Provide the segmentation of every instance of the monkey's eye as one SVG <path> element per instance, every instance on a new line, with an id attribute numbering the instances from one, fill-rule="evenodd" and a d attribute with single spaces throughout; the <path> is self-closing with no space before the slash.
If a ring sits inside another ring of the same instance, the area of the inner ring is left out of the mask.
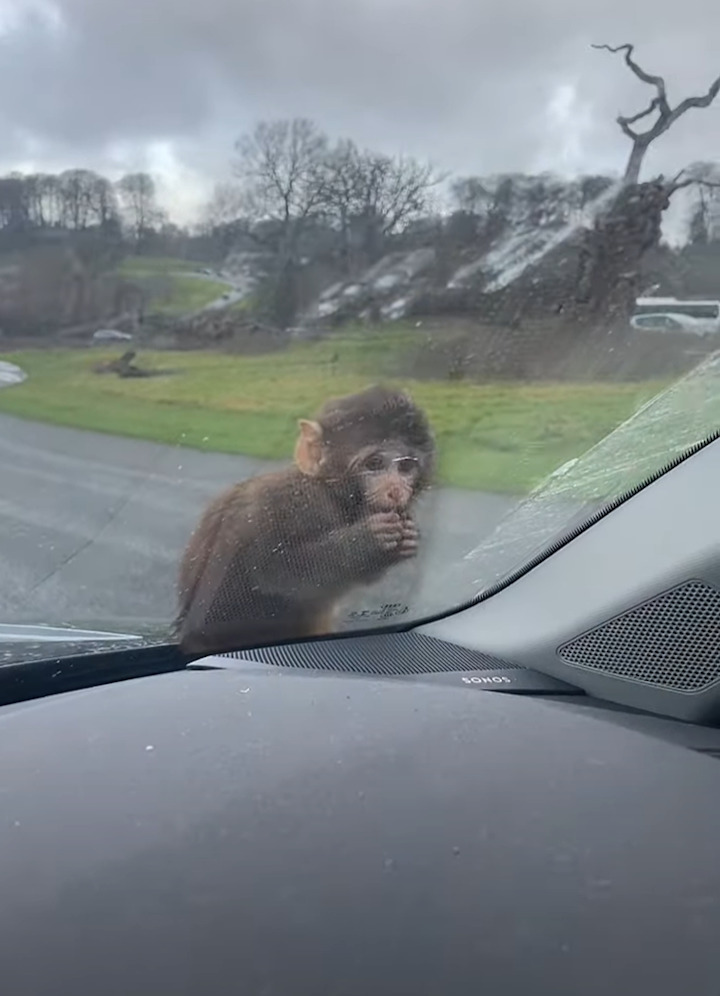
<path id="1" fill-rule="evenodd" d="M 401 457 L 394 461 L 396 467 L 399 473 L 403 475 L 410 475 L 416 472 L 418 467 L 418 460 L 414 457 Z"/>
<path id="2" fill-rule="evenodd" d="M 384 470 L 386 465 L 385 459 L 382 453 L 370 454 L 363 462 L 363 466 L 366 471 L 373 472 L 378 472 Z"/>

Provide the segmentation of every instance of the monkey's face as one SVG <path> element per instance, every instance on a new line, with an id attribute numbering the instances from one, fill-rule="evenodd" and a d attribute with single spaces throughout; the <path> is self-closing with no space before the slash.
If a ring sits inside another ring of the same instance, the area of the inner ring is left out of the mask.
<path id="1" fill-rule="evenodd" d="M 361 490 L 366 505 L 372 512 L 389 511 L 404 512 L 409 506 L 418 488 L 421 475 L 421 462 L 419 457 L 401 445 L 396 446 L 366 447 L 357 454 L 352 462 L 351 471 Z"/>
<path id="2" fill-rule="evenodd" d="M 304 474 L 322 481 L 342 496 L 342 500 L 357 511 L 361 504 L 370 512 L 405 512 L 416 495 L 431 483 L 435 462 L 435 443 L 424 413 L 403 393 L 375 387 L 359 394 L 328 402 L 314 420 L 300 419 L 300 432 L 295 449 L 295 465 Z"/>

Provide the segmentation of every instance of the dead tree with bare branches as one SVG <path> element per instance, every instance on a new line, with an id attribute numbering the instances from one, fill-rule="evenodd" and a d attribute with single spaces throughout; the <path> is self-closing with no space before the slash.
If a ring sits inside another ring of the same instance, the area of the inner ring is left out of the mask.
<path id="1" fill-rule="evenodd" d="M 625 184 L 638 184 L 644 158 L 651 143 L 667 131 L 682 116 L 689 110 L 695 108 L 705 108 L 711 105 L 720 90 L 720 75 L 716 78 L 704 95 L 687 97 L 673 108 L 668 101 L 666 82 L 663 77 L 648 73 L 633 58 L 634 44 L 626 43 L 614 47 L 606 44 L 591 46 L 596 49 L 609 51 L 614 54 L 623 52 L 626 65 L 638 79 L 655 89 L 655 94 L 646 108 L 631 116 L 619 115 L 616 120 L 624 133 L 633 142 L 623 178 Z M 654 114 L 657 116 L 649 128 L 642 132 L 636 130 L 633 126 Z"/>
<path id="2" fill-rule="evenodd" d="M 684 176 L 684 171 L 669 181 L 662 176 L 640 183 L 641 168 L 649 146 L 690 109 L 708 107 L 720 91 L 720 75 L 704 95 L 687 97 L 673 108 L 669 102 L 665 80 L 644 70 L 634 58 L 634 45 L 627 43 L 618 46 L 594 45 L 593 48 L 623 54 L 626 65 L 637 78 L 654 88 L 655 93 L 646 108 L 630 116 L 618 115 L 617 122 L 632 144 L 619 193 L 598 215 L 592 228 L 587 231 L 581 250 L 573 308 L 569 309 L 574 319 L 585 318 L 593 324 L 615 318 L 627 318 L 632 312 L 641 277 L 641 264 L 645 253 L 660 242 L 663 213 L 677 190 L 695 183 L 712 186 L 701 179 Z M 644 132 L 637 129 L 637 123 L 653 116 L 654 120 Z"/>

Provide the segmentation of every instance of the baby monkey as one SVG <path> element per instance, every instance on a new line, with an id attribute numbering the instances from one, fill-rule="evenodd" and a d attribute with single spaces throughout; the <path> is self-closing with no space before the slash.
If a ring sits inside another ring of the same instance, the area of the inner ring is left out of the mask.
<path id="1" fill-rule="evenodd" d="M 313 420 L 300 419 L 293 466 L 234 485 L 210 503 L 190 540 L 181 563 L 176 629 L 182 649 L 188 653 L 221 652 L 250 645 L 332 633 L 337 604 L 353 587 L 378 581 L 391 566 L 417 554 L 419 537 L 411 512 L 415 499 L 431 482 L 435 460 L 435 443 L 426 417 L 406 393 L 375 386 L 363 392 L 327 402 Z"/>

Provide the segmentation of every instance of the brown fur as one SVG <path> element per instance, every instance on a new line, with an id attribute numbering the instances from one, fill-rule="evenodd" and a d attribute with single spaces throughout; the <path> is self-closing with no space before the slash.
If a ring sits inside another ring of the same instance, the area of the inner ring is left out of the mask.
<path id="1" fill-rule="evenodd" d="M 301 420 L 294 466 L 232 486 L 210 503 L 188 544 L 180 568 L 177 630 L 182 648 L 190 653 L 210 653 L 261 643 L 321 635 L 332 630 L 336 603 L 355 586 L 378 580 L 390 566 L 417 552 L 417 532 L 410 514 L 415 497 L 429 483 L 433 468 L 434 443 L 424 416 L 407 396 L 376 387 L 365 392 L 327 404 L 314 420 Z M 368 474 L 357 458 L 370 451 L 388 468 Z M 414 460 L 412 474 L 396 470 L 399 461 Z"/>

